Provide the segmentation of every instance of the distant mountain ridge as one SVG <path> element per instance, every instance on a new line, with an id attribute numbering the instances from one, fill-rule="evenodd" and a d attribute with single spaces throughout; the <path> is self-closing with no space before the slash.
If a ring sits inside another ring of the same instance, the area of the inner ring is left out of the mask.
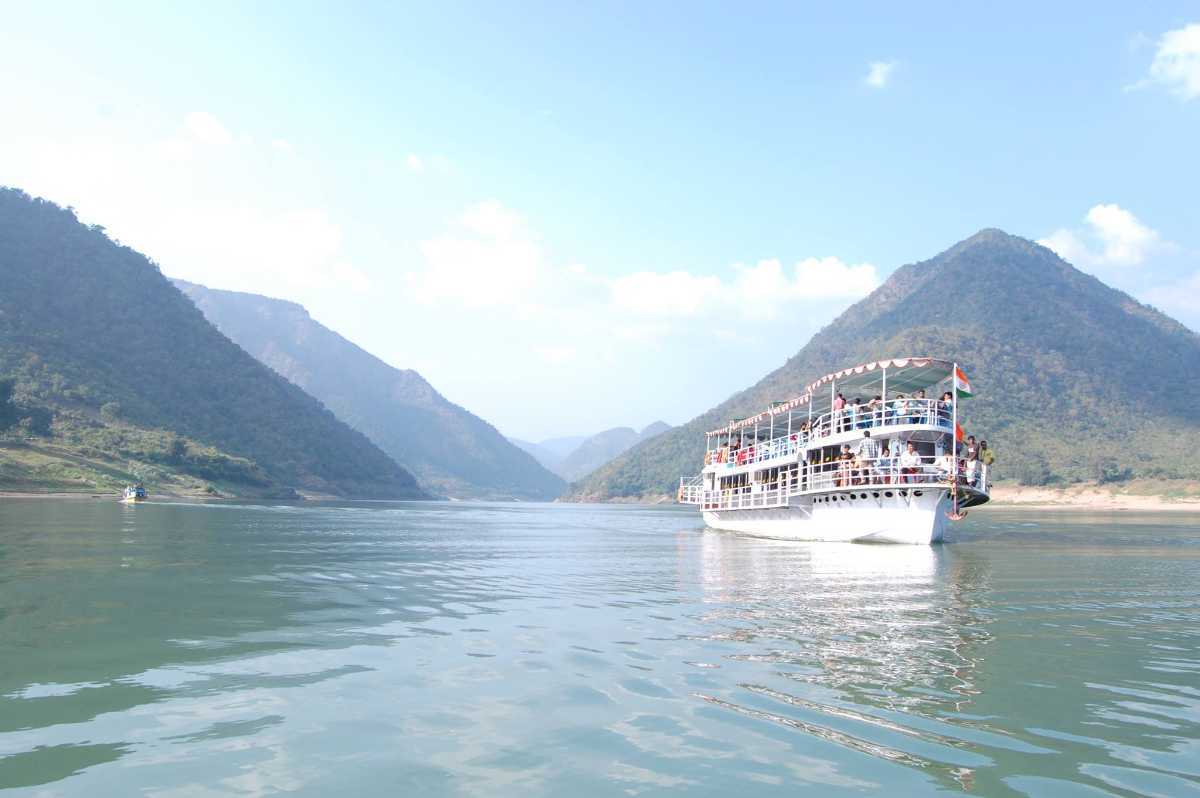
<path id="1" fill-rule="evenodd" d="M 569 482 L 580 479 L 608 462 L 633 446 L 671 429 L 670 425 L 660 420 L 649 425 L 640 432 L 630 427 L 611 428 L 591 436 L 573 436 L 551 439 L 535 443 L 513 439 L 514 443 L 533 455 L 544 465 Z"/>
<path id="2" fill-rule="evenodd" d="M 212 289 L 177 279 L 174 283 L 193 300 L 210 322 L 257 359 L 323 402 L 335 415 L 366 435 L 392 457 L 413 471 L 423 486 L 454 498 L 513 498 L 547 500 L 557 497 L 565 487 L 564 481 L 538 464 L 534 458 L 508 441 L 490 424 L 444 398 L 417 371 L 395 368 L 312 319 L 307 310 L 295 303 L 253 294 Z"/>
<path id="3" fill-rule="evenodd" d="M 15 189 L 0 188 L 0 378 L 15 380 L 14 394 L 30 412 L 41 411 L 54 422 L 0 452 L 13 484 L 109 487 L 132 472 L 177 481 L 187 475 L 198 490 L 206 481 L 224 491 L 285 494 L 292 488 L 319 493 L 376 498 L 425 498 L 412 475 L 296 386 L 264 366 L 219 332 L 144 256 L 109 239 L 100 227 L 81 225 L 73 212 Z"/>
<path id="4" fill-rule="evenodd" d="M 651 443 L 638 445 L 573 487 L 572 499 L 598 499 L 672 493 L 680 475 L 698 472 L 704 449 L 704 431 L 762 410 L 771 402 L 800 394 L 807 383 L 834 370 L 896 355 L 925 354 L 956 359 L 969 374 L 978 397 L 963 402 L 964 426 L 987 438 L 999 455 L 997 474 L 1032 484 L 1131 477 L 1189 478 L 1200 470 L 1200 337 L 1180 323 L 1079 271 L 1044 246 L 989 228 L 926 261 L 901 267 L 867 297 L 846 310 L 781 367 L 714 408 Z"/>
<path id="5" fill-rule="evenodd" d="M 530 454 L 546 469 L 557 474 L 557 470 L 565 457 L 585 440 L 588 436 L 567 436 L 559 438 L 549 439 L 537 443 L 509 437 L 510 442 Z"/>
<path id="6" fill-rule="evenodd" d="M 586 476 L 629 449 L 670 429 L 670 425 L 659 421 L 649 425 L 640 432 L 628 427 L 618 427 L 598 433 L 585 440 L 564 459 L 558 470 L 559 474 L 569 482 L 574 482 Z"/>

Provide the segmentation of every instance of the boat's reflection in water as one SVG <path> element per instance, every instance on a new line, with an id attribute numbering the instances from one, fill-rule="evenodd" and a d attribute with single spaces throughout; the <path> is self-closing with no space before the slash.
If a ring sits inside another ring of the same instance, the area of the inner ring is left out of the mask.
<path id="1" fill-rule="evenodd" d="M 724 696 L 698 696 L 726 708 L 778 722 L 840 744 L 888 759 L 924 767 L 962 784 L 971 779 L 971 764 L 980 764 L 959 732 L 974 724 L 947 717 L 969 712 L 978 689 L 977 669 L 989 638 L 986 615 L 975 602 L 985 592 L 986 572 L 981 566 L 947 547 L 778 542 L 707 530 L 703 537 L 701 572 L 709 640 L 729 644 L 724 659 L 747 666 L 738 690 Z"/>

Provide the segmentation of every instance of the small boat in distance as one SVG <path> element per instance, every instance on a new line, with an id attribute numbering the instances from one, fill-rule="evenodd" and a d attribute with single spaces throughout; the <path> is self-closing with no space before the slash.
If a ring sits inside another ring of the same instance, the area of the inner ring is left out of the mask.
<path id="1" fill-rule="evenodd" d="M 124 489 L 122 496 L 121 501 L 125 503 L 132 503 L 146 500 L 148 495 L 146 490 L 140 482 L 135 484 L 127 485 Z"/>
<path id="2" fill-rule="evenodd" d="M 795 540 L 927 544 L 943 540 L 948 520 L 961 520 L 967 508 L 989 501 L 989 467 L 978 459 L 978 449 L 966 460 L 958 399 L 972 395 L 966 376 L 954 362 L 927 357 L 875 361 L 829 374 L 809 385 L 803 394 L 749 418 L 732 421 L 724 428 L 707 432 L 704 467 L 698 476 L 680 479 L 678 501 L 699 506 L 706 524 L 713 528 L 766 537 Z"/>

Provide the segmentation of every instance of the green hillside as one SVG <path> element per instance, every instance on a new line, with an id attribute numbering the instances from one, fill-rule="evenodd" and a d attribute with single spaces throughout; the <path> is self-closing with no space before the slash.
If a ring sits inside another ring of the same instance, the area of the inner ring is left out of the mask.
<path id="1" fill-rule="evenodd" d="M 696 419 L 626 453 L 573 487 L 571 497 L 582 500 L 672 493 L 679 476 L 698 472 L 704 449 L 703 432 L 802 392 L 803 386 L 830 371 L 887 357 L 925 354 L 959 360 L 978 395 L 962 404 L 965 428 L 986 438 L 999 455 L 997 476 L 1030 484 L 1056 484 L 1083 480 L 1118 481 L 1130 478 L 1194 478 L 1200 467 L 1200 337 L 1172 319 L 1070 266 L 1048 249 L 997 230 L 985 230 L 927 261 L 902 267 L 868 297 L 849 308 L 776 371 Z"/>
<path id="2" fill-rule="evenodd" d="M 423 495 L 412 476 L 360 434 L 341 422 L 312 397 L 262 365 L 219 332 L 144 256 L 107 238 L 102 228 L 82 225 L 72 212 L 14 189 L 0 189 L 0 379 L 14 382 L 8 415 L 18 417 L 16 425 L 8 424 L 0 451 L 0 488 L 71 487 L 105 489 L 132 472 L 178 483 L 206 483 L 234 493 L 287 494 L 291 488 L 350 496 L 405 498 Z"/>
<path id="3" fill-rule="evenodd" d="M 369 437 L 384 451 L 413 471 L 424 486 L 452 497 L 554 499 L 565 489 L 566 483 L 504 437 L 490 424 L 444 398 L 417 371 L 396 369 L 313 320 L 304 308 L 294 303 L 251 294 L 215 290 L 177 280 L 177 285 L 192 299 L 210 321 L 253 356 L 324 403 L 340 418 Z"/>

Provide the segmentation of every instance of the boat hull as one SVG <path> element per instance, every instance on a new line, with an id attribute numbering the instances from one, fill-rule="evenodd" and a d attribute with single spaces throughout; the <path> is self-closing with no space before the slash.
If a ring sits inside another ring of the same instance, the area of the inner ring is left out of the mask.
<path id="1" fill-rule="evenodd" d="M 788 540 L 926 545 L 942 541 L 946 530 L 949 505 L 948 493 L 945 489 L 927 490 L 894 493 L 890 498 L 880 491 L 848 491 L 817 496 L 796 497 L 788 506 L 765 508 L 703 511 L 704 522 L 711 528 L 756 536 Z"/>

